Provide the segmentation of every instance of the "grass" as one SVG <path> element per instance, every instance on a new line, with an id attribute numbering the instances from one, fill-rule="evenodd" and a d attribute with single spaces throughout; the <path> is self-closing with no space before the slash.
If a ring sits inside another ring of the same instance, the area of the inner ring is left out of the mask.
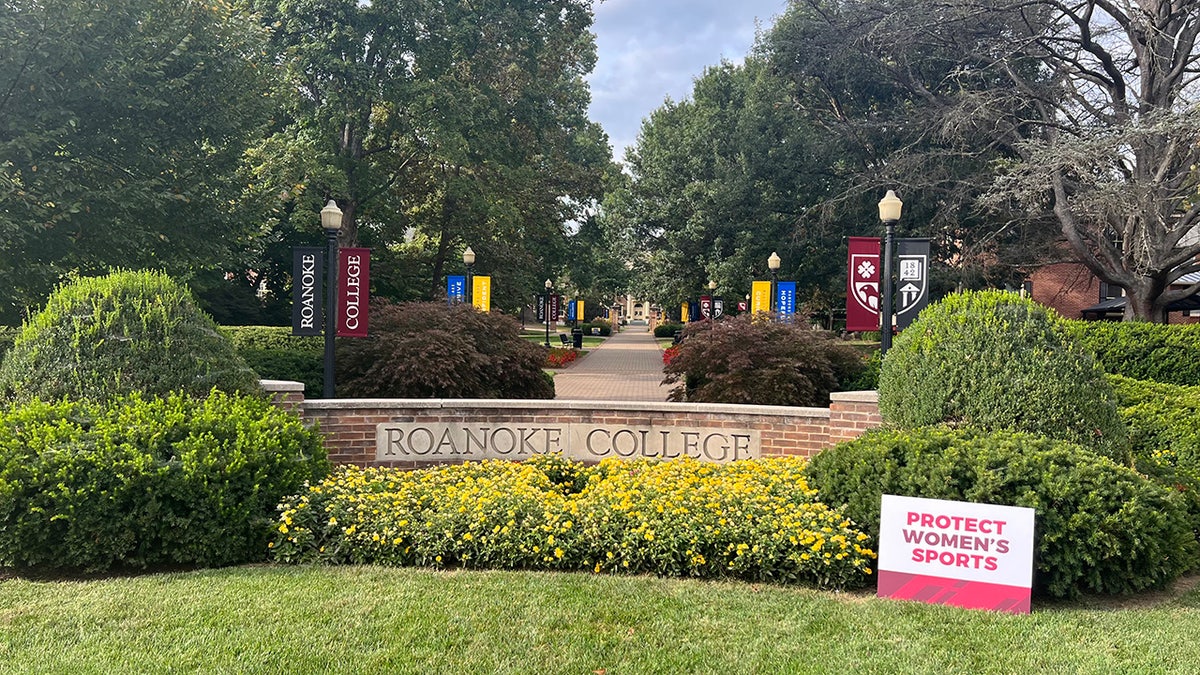
<path id="1" fill-rule="evenodd" d="M 1200 593 L 1191 577 L 1180 591 L 1128 601 L 1092 601 L 1036 607 L 1033 616 L 1012 616 L 873 599 L 869 594 L 833 594 L 780 586 L 548 573 L 452 571 L 358 567 L 251 567 L 82 581 L 0 580 L 0 670 L 11 673 L 226 672 L 598 673 L 827 673 L 1195 672 L 1200 655 Z"/>

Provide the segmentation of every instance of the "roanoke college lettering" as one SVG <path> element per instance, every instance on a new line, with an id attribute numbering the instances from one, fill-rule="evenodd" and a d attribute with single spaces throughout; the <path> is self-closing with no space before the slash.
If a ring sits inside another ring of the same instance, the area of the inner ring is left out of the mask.
<path id="1" fill-rule="evenodd" d="M 630 427 L 576 423 L 539 426 L 531 424 L 443 423 L 384 423 L 376 427 L 376 461 L 433 461 L 495 459 L 524 459 L 537 454 L 561 453 L 575 460 L 598 461 L 606 457 L 632 458 L 636 457 L 663 458 L 690 457 L 704 461 L 721 463 L 761 456 L 761 443 L 758 430 L 718 430 L 672 427 Z"/>

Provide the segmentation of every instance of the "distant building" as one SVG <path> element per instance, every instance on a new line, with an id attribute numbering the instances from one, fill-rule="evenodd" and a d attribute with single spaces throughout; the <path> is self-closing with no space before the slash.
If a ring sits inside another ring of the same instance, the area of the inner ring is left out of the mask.
<path id="1" fill-rule="evenodd" d="M 1078 263 L 1057 263 L 1038 268 L 1030 274 L 1025 290 L 1035 301 L 1054 309 L 1065 318 L 1093 320 L 1121 320 L 1124 310 L 1123 289 L 1108 284 L 1096 278 L 1087 267 Z M 1200 323 L 1200 297 L 1194 296 L 1192 300 L 1179 303 L 1179 308 L 1168 312 L 1168 324 Z M 1177 285 L 1186 286 L 1200 280 L 1200 273 L 1192 273 L 1181 278 Z"/>

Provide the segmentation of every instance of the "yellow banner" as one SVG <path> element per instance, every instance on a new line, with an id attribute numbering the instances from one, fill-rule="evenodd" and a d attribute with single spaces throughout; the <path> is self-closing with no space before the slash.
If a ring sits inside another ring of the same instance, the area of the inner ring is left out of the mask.
<path id="1" fill-rule="evenodd" d="M 484 312 L 490 312 L 490 276 L 474 276 L 472 287 L 472 303 L 474 307 Z"/>
<path id="2" fill-rule="evenodd" d="M 681 306 L 681 321 L 686 324 L 689 320 L 688 309 L 689 311 L 689 305 L 687 302 L 683 302 Z"/>
<path id="3" fill-rule="evenodd" d="M 769 312 L 771 301 L 771 281 L 752 281 L 751 305 L 750 309 L 751 313 L 762 312 Z"/>
<path id="4" fill-rule="evenodd" d="M 585 303 L 583 300 L 577 300 L 576 314 L 577 320 L 582 323 L 586 321 L 584 313 L 584 309 Z"/>

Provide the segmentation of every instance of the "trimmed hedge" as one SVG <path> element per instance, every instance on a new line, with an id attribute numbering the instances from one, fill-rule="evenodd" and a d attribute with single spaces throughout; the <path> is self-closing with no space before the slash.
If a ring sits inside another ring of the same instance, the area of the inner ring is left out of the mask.
<path id="1" fill-rule="evenodd" d="M 84 401 L 49 403 L 37 401 L 0 412 L 0 565 L 28 568 L 56 568 L 93 571 L 173 564 L 219 566 L 266 559 L 275 507 L 283 496 L 300 490 L 306 481 L 321 480 L 329 467 L 317 432 L 304 427 L 299 420 L 258 397 L 237 397 L 215 392 L 200 401 L 176 393 L 165 399 L 143 399 L 137 394 L 105 404 Z"/>
<path id="2" fill-rule="evenodd" d="M 324 375 L 324 337 L 300 337 L 291 335 L 291 327 L 259 326 L 224 326 L 219 330 L 231 339 L 239 355 L 264 379 L 287 380 L 305 383 L 305 398 L 318 398 L 322 395 Z"/>
<path id="3" fill-rule="evenodd" d="M 1187 503 L 1194 531 L 1200 537 L 1200 386 L 1189 387 L 1155 382 L 1141 381 L 1119 376 L 1109 376 L 1119 399 L 1119 413 L 1129 427 L 1135 467 L 1171 489 L 1178 491 Z"/>
<path id="4" fill-rule="evenodd" d="M 915 428 L 943 423 L 994 430 L 1018 430 L 1077 443 L 1124 464 L 1129 461 L 1128 434 L 1116 411 L 1115 394 L 1091 355 L 1071 337 L 1060 317 L 1051 310 L 1015 294 L 998 291 L 955 293 L 923 310 L 917 320 L 899 336 L 881 364 L 879 379 L 879 408 L 884 422 L 897 428 Z"/>
<path id="5" fill-rule="evenodd" d="M 202 398 L 214 387 L 225 391 L 258 392 L 257 376 L 218 331 L 214 322 L 199 309 L 187 288 L 158 272 L 117 272 L 104 277 L 85 278 L 63 285 L 50 296 L 45 308 L 26 323 L 0 366 L 0 392 L 14 400 L 73 398 L 103 401 L 135 392 L 161 395 L 178 390 Z"/>
<path id="6" fill-rule="evenodd" d="M 1077 320 L 1065 322 L 1071 333 L 1087 348 L 1095 354 L 1098 362 L 1106 372 L 1135 379 L 1189 386 L 1200 385 L 1200 324 L 1168 325 L 1143 322 L 1106 322 Z"/>
<path id="7" fill-rule="evenodd" d="M 988 432 L 972 429 L 925 428 L 908 432 L 878 430 L 820 453 L 809 462 L 805 475 L 828 505 L 839 507 L 876 541 L 878 537 L 881 495 L 887 494 L 1028 507 L 1037 510 L 1035 592 L 1054 597 L 1075 597 L 1084 592 L 1125 593 L 1162 587 L 1197 565 L 1198 547 L 1181 497 L 1136 472 L 1070 443 L 1016 432 Z"/>
<path id="8" fill-rule="evenodd" d="M 684 324 L 665 323 L 657 325 L 654 329 L 654 337 L 659 339 L 666 338 L 673 338 L 676 332 L 684 329 Z"/>
<path id="9" fill-rule="evenodd" d="M 575 570 L 596 573 L 645 573 L 689 577 L 722 577 L 806 583 L 834 589 L 868 582 L 874 553 L 862 546 L 866 537 L 838 512 L 819 502 L 802 478 L 803 461 L 795 458 L 748 460 L 720 466 L 687 459 L 669 461 L 608 459 L 588 467 L 553 453 L 521 463 L 496 460 L 412 471 L 344 467 L 327 480 L 281 503 L 274 549 L 276 561 Z"/>
<path id="10" fill-rule="evenodd" d="M 592 335 L 592 329 L 595 328 L 599 329 L 598 335 L 602 337 L 607 337 L 611 336 L 611 324 L 605 320 L 599 319 L 594 319 L 593 321 L 581 324 L 580 326 L 584 335 Z"/>

